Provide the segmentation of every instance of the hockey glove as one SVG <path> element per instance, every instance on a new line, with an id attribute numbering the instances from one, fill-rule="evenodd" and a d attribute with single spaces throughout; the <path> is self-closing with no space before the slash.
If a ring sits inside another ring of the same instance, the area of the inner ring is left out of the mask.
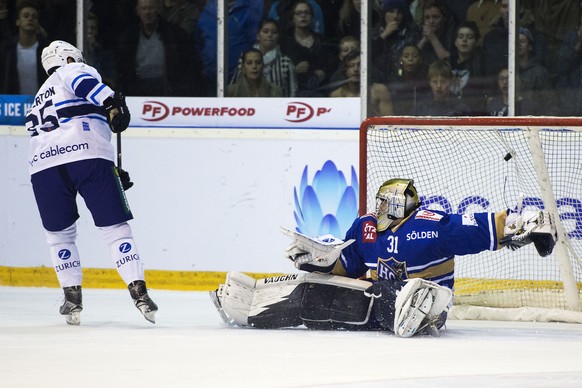
<path id="1" fill-rule="evenodd" d="M 520 216 L 516 213 L 512 213 L 507 216 L 504 232 L 505 236 L 501 239 L 500 243 L 505 245 L 508 249 L 515 250 L 533 242 L 538 253 L 543 257 L 551 254 L 558 239 L 557 232 L 554 220 L 553 215 L 546 211 L 524 211 Z"/>
<path id="2" fill-rule="evenodd" d="M 327 273 L 331 272 L 342 250 L 356 240 L 349 240 L 345 242 L 331 235 L 328 235 L 312 238 L 306 236 L 288 229 L 282 228 L 283 232 L 293 238 L 293 242 L 288 247 L 285 252 L 285 256 L 293 262 L 296 268 L 302 270 L 310 272 L 318 272 Z"/>
<path id="3" fill-rule="evenodd" d="M 128 172 L 122 169 L 120 171 L 118 168 L 118 173 L 121 184 L 124 190 L 127 190 L 131 188 L 134 184 L 131 180 L 131 179 Z"/>
<path id="4" fill-rule="evenodd" d="M 125 96 L 119 92 L 115 92 L 113 96 L 106 98 L 103 105 L 107 113 L 107 117 L 108 121 L 111 131 L 115 133 L 119 133 L 125 131 L 129 125 L 131 117 L 130 113 L 125 101 Z"/>

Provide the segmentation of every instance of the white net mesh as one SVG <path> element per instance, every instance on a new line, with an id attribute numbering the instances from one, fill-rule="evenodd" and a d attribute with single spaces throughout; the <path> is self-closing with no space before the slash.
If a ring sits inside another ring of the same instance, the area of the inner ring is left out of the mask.
<path id="1" fill-rule="evenodd" d="M 516 209 L 520 201 L 524 209 L 543 208 L 541 186 L 550 188 L 556 201 L 560 218 L 567 235 L 568 259 L 572 268 L 572 281 L 579 294 L 582 288 L 582 208 L 582 133 L 579 128 L 562 126 L 554 120 L 513 120 L 504 125 L 494 119 L 466 120 L 435 120 L 400 120 L 386 117 L 369 119 L 362 125 L 360 170 L 361 180 L 360 213 L 372 211 L 374 206 L 374 196 L 381 183 L 390 178 L 413 178 L 424 208 L 443 210 L 450 213 L 468 213 L 501 210 L 507 208 Z M 536 307 L 566 309 L 573 307 L 566 302 L 563 276 L 555 254 L 541 258 L 531 244 L 514 252 L 507 250 L 462 256 L 455 258 L 455 303 L 492 307 Z M 539 182 L 528 141 L 533 123 L 538 130 L 550 182 Z"/>

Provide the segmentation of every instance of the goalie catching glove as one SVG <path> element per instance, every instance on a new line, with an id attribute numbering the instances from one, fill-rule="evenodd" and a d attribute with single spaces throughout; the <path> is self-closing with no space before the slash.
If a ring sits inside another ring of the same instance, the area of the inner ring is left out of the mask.
<path id="1" fill-rule="evenodd" d="M 285 256 L 292 261 L 297 269 L 312 272 L 330 273 L 333 269 L 337 260 L 340 255 L 342 250 L 354 242 L 353 239 L 346 242 L 329 234 L 323 236 L 312 238 L 285 228 L 281 228 L 283 232 L 293 238 L 293 242 L 288 246 L 285 252 Z"/>
<path id="2" fill-rule="evenodd" d="M 131 117 L 130 113 L 125 101 L 125 96 L 119 92 L 115 92 L 114 95 L 105 99 L 103 105 L 106 111 L 109 125 L 112 132 L 116 133 L 120 133 L 126 130 L 129 125 Z"/>
<path id="3" fill-rule="evenodd" d="M 553 215 L 546 211 L 523 211 L 521 215 L 514 213 L 509 214 L 507 217 L 504 230 L 505 237 L 499 242 L 511 250 L 515 250 L 533 242 L 538 253 L 543 257 L 551 254 L 558 239 L 557 232 L 554 220 Z"/>

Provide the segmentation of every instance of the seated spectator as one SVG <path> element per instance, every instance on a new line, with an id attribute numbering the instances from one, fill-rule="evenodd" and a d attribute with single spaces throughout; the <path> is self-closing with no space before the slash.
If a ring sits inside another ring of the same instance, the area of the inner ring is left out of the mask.
<path id="1" fill-rule="evenodd" d="M 161 18 L 162 7 L 161 0 L 137 0 L 136 10 L 139 20 L 139 25 L 130 26 L 122 35 L 119 40 L 117 58 L 124 58 L 118 62 L 118 70 L 120 90 L 127 95 L 136 96 L 202 96 L 204 92 L 200 88 L 203 81 L 201 60 L 193 41 L 181 28 L 174 24 L 166 22 Z"/>
<path id="2" fill-rule="evenodd" d="M 383 0 L 383 8 L 382 19 L 374 29 L 371 41 L 372 62 L 375 67 L 383 70 L 386 75 L 382 82 L 385 82 L 396 76 L 399 62 L 399 56 L 404 46 L 411 43 L 418 43 L 421 38 L 421 33 L 417 26 L 413 21 L 406 2 L 403 0 Z"/>
<path id="3" fill-rule="evenodd" d="M 453 97 L 450 92 L 450 88 L 452 81 L 452 70 L 448 60 L 438 60 L 429 65 L 428 76 L 429 83 L 432 93 L 432 98 L 421 102 L 414 108 L 412 114 L 416 116 L 461 116 L 466 115 L 470 112 L 470 108 L 460 99 Z"/>
<path id="4" fill-rule="evenodd" d="M 360 71 L 361 59 L 359 51 L 352 51 L 345 55 L 340 66 L 343 76 L 344 84 L 332 91 L 329 95 L 329 97 L 360 97 Z"/>
<path id="5" fill-rule="evenodd" d="M 305 0 L 299 0 L 294 3 L 292 24 L 294 28 L 282 37 L 281 44 L 281 50 L 291 58 L 294 64 L 298 80 L 298 96 L 307 97 L 322 97 L 326 95 L 317 89 L 326 84 L 332 70 L 335 66 L 336 61 L 325 38 L 311 29 L 313 13 L 309 2 Z"/>
<path id="6" fill-rule="evenodd" d="M 271 19 L 265 19 L 260 25 L 257 35 L 257 42 L 253 47 L 260 50 L 263 55 L 263 74 L 268 81 L 276 85 L 281 89 L 283 97 L 292 97 L 296 96 L 297 90 L 297 78 L 292 60 L 286 55 L 281 52 L 279 45 L 279 32 L 277 23 Z M 231 82 L 231 84 L 237 82 L 242 73 L 242 58 Z"/>
<path id="7" fill-rule="evenodd" d="M 275 20 L 279 24 L 281 32 L 285 34 L 294 27 L 292 21 L 295 4 L 295 0 L 275 0 L 271 6 L 267 14 L 268 18 Z M 319 4 L 314 0 L 306 0 L 310 5 L 312 13 L 312 23 L 311 27 L 312 31 L 322 35 L 325 35 L 325 30 L 323 13 Z"/>
<path id="8" fill-rule="evenodd" d="M 263 56 L 260 50 L 252 48 L 243 53 L 242 58 L 242 73 L 237 82 L 228 86 L 227 93 L 227 97 L 282 97 L 282 92 L 280 88 L 267 80 L 263 73 Z"/>
<path id="9" fill-rule="evenodd" d="M 488 111 L 491 116 L 508 116 L 509 109 L 508 90 L 508 85 L 509 73 L 507 68 L 502 68 L 498 74 L 497 85 L 498 89 L 494 96 L 488 101 Z"/>
<path id="10" fill-rule="evenodd" d="M 188 0 L 164 0 L 164 7 L 162 15 L 165 21 L 176 24 L 193 37 L 197 28 L 197 23 L 200 16 L 200 10 L 196 5 Z"/>
<path id="11" fill-rule="evenodd" d="M 458 98 L 463 98 L 464 102 L 471 108 L 473 115 L 483 115 L 486 111 L 486 97 L 488 93 L 489 84 L 484 74 L 484 62 L 482 54 L 477 44 L 480 38 L 478 28 L 474 22 L 464 22 L 458 28 L 454 45 L 455 47 L 452 51 L 450 61 L 452 67 L 453 77 L 453 82 L 451 86 L 451 91 L 452 95 Z"/>
<path id="12" fill-rule="evenodd" d="M 345 77 L 342 66 L 343 61 L 347 54 L 354 52 L 360 53 L 360 39 L 353 36 L 348 35 L 343 37 L 340 41 L 338 47 L 338 57 L 340 64 L 336 70 L 332 74 L 330 78 L 330 84 L 340 81 L 345 79 Z"/>
<path id="13" fill-rule="evenodd" d="M 360 41 L 356 37 L 350 36 L 345 36 L 340 41 L 339 46 L 338 57 L 340 62 L 338 67 L 332 74 L 329 80 L 329 83 L 319 88 L 322 90 L 333 90 L 344 84 L 345 79 L 345 74 L 343 70 L 343 61 L 347 54 L 354 52 L 360 53 Z M 376 83 L 384 83 L 386 76 L 381 70 L 372 65 L 369 65 L 368 70 L 369 82 Z"/>
<path id="14" fill-rule="evenodd" d="M 534 44 L 532 34 L 528 29 L 521 27 L 518 34 L 518 66 L 519 86 L 518 90 L 522 100 L 522 115 L 558 115 L 559 111 L 557 99 L 548 71 L 533 59 L 534 55 L 533 50 Z"/>
<path id="15" fill-rule="evenodd" d="M 431 63 L 439 59 L 444 59 L 449 57 L 452 49 L 456 33 L 457 23 L 455 17 L 448 9 L 442 0 L 429 0 L 424 3 L 423 12 L 423 18 L 424 22 L 422 32 L 422 37 L 418 44 L 422 54 L 424 63 Z"/>
<path id="16" fill-rule="evenodd" d="M 86 46 L 83 53 L 86 63 L 97 69 L 102 77 L 102 81 L 113 89 L 117 89 L 117 77 L 115 68 L 116 66 L 115 60 L 113 52 L 104 47 L 104 46 L 99 38 L 99 26 L 97 18 L 94 14 L 89 13 L 86 23 L 86 29 L 87 33 L 86 38 Z"/>
<path id="17" fill-rule="evenodd" d="M 345 79 L 344 84 L 339 87 L 330 93 L 329 97 L 360 97 L 360 85 L 361 57 L 359 52 L 352 51 L 346 55 L 342 62 L 342 68 Z M 369 116 L 384 116 L 393 115 L 392 102 L 390 93 L 386 85 L 372 82 L 370 89 Z"/>
<path id="18" fill-rule="evenodd" d="M 428 68 L 422 61 L 420 50 L 415 44 L 409 44 L 403 48 L 400 57 L 400 66 L 396 77 L 389 81 L 389 88 L 392 95 L 394 115 L 410 115 L 419 102 L 427 99 L 430 94 L 430 89 L 427 78 Z"/>
<path id="19" fill-rule="evenodd" d="M 4 40 L 0 49 L 0 94 L 15 94 L 34 95 L 48 77 L 42 66 L 41 59 L 42 50 L 48 45 L 45 33 L 39 23 L 39 7 L 37 2 L 33 0 L 21 0 L 17 2 L 16 17 L 17 34 Z"/>

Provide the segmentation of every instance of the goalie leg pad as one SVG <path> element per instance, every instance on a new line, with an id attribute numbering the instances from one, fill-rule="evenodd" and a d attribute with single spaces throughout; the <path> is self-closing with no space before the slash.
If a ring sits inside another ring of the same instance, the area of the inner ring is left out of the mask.
<path id="1" fill-rule="evenodd" d="M 444 323 L 449 306 L 452 299 L 452 291 L 448 288 L 426 280 L 417 278 L 406 281 L 406 285 L 398 292 L 395 305 L 394 332 L 397 336 L 404 337 L 410 337 L 426 328 L 434 335 L 438 335 L 438 330 Z"/>
<path id="2" fill-rule="evenodd" d="M 369 319 L 372 307 L 372 302 L 371 298 L 365 295 L 362 290 L 343 287 L 335 285 L 308 283 L 305 288 L 301 308 L 301 318 L 307 327 L 313 329 L 327 329 L 350 328 L 350 325 L 359 326 L 365 325 Z"/>
<path id="3" fill-rule="evenodd" d="M 232 325 L 271 329 L 298 326 L 302 324 L 312 328 L 333 328 L 352 325 L 364 325 L 368 321 L 372 304 L 371 299 L 362 292 L 369 286 L 369 282 L 337 276 L 316 274 L 293 274 L 256 280 L 240 273 L 228 273 L 226 282 L 209 294 L 224 321 Z"/>

